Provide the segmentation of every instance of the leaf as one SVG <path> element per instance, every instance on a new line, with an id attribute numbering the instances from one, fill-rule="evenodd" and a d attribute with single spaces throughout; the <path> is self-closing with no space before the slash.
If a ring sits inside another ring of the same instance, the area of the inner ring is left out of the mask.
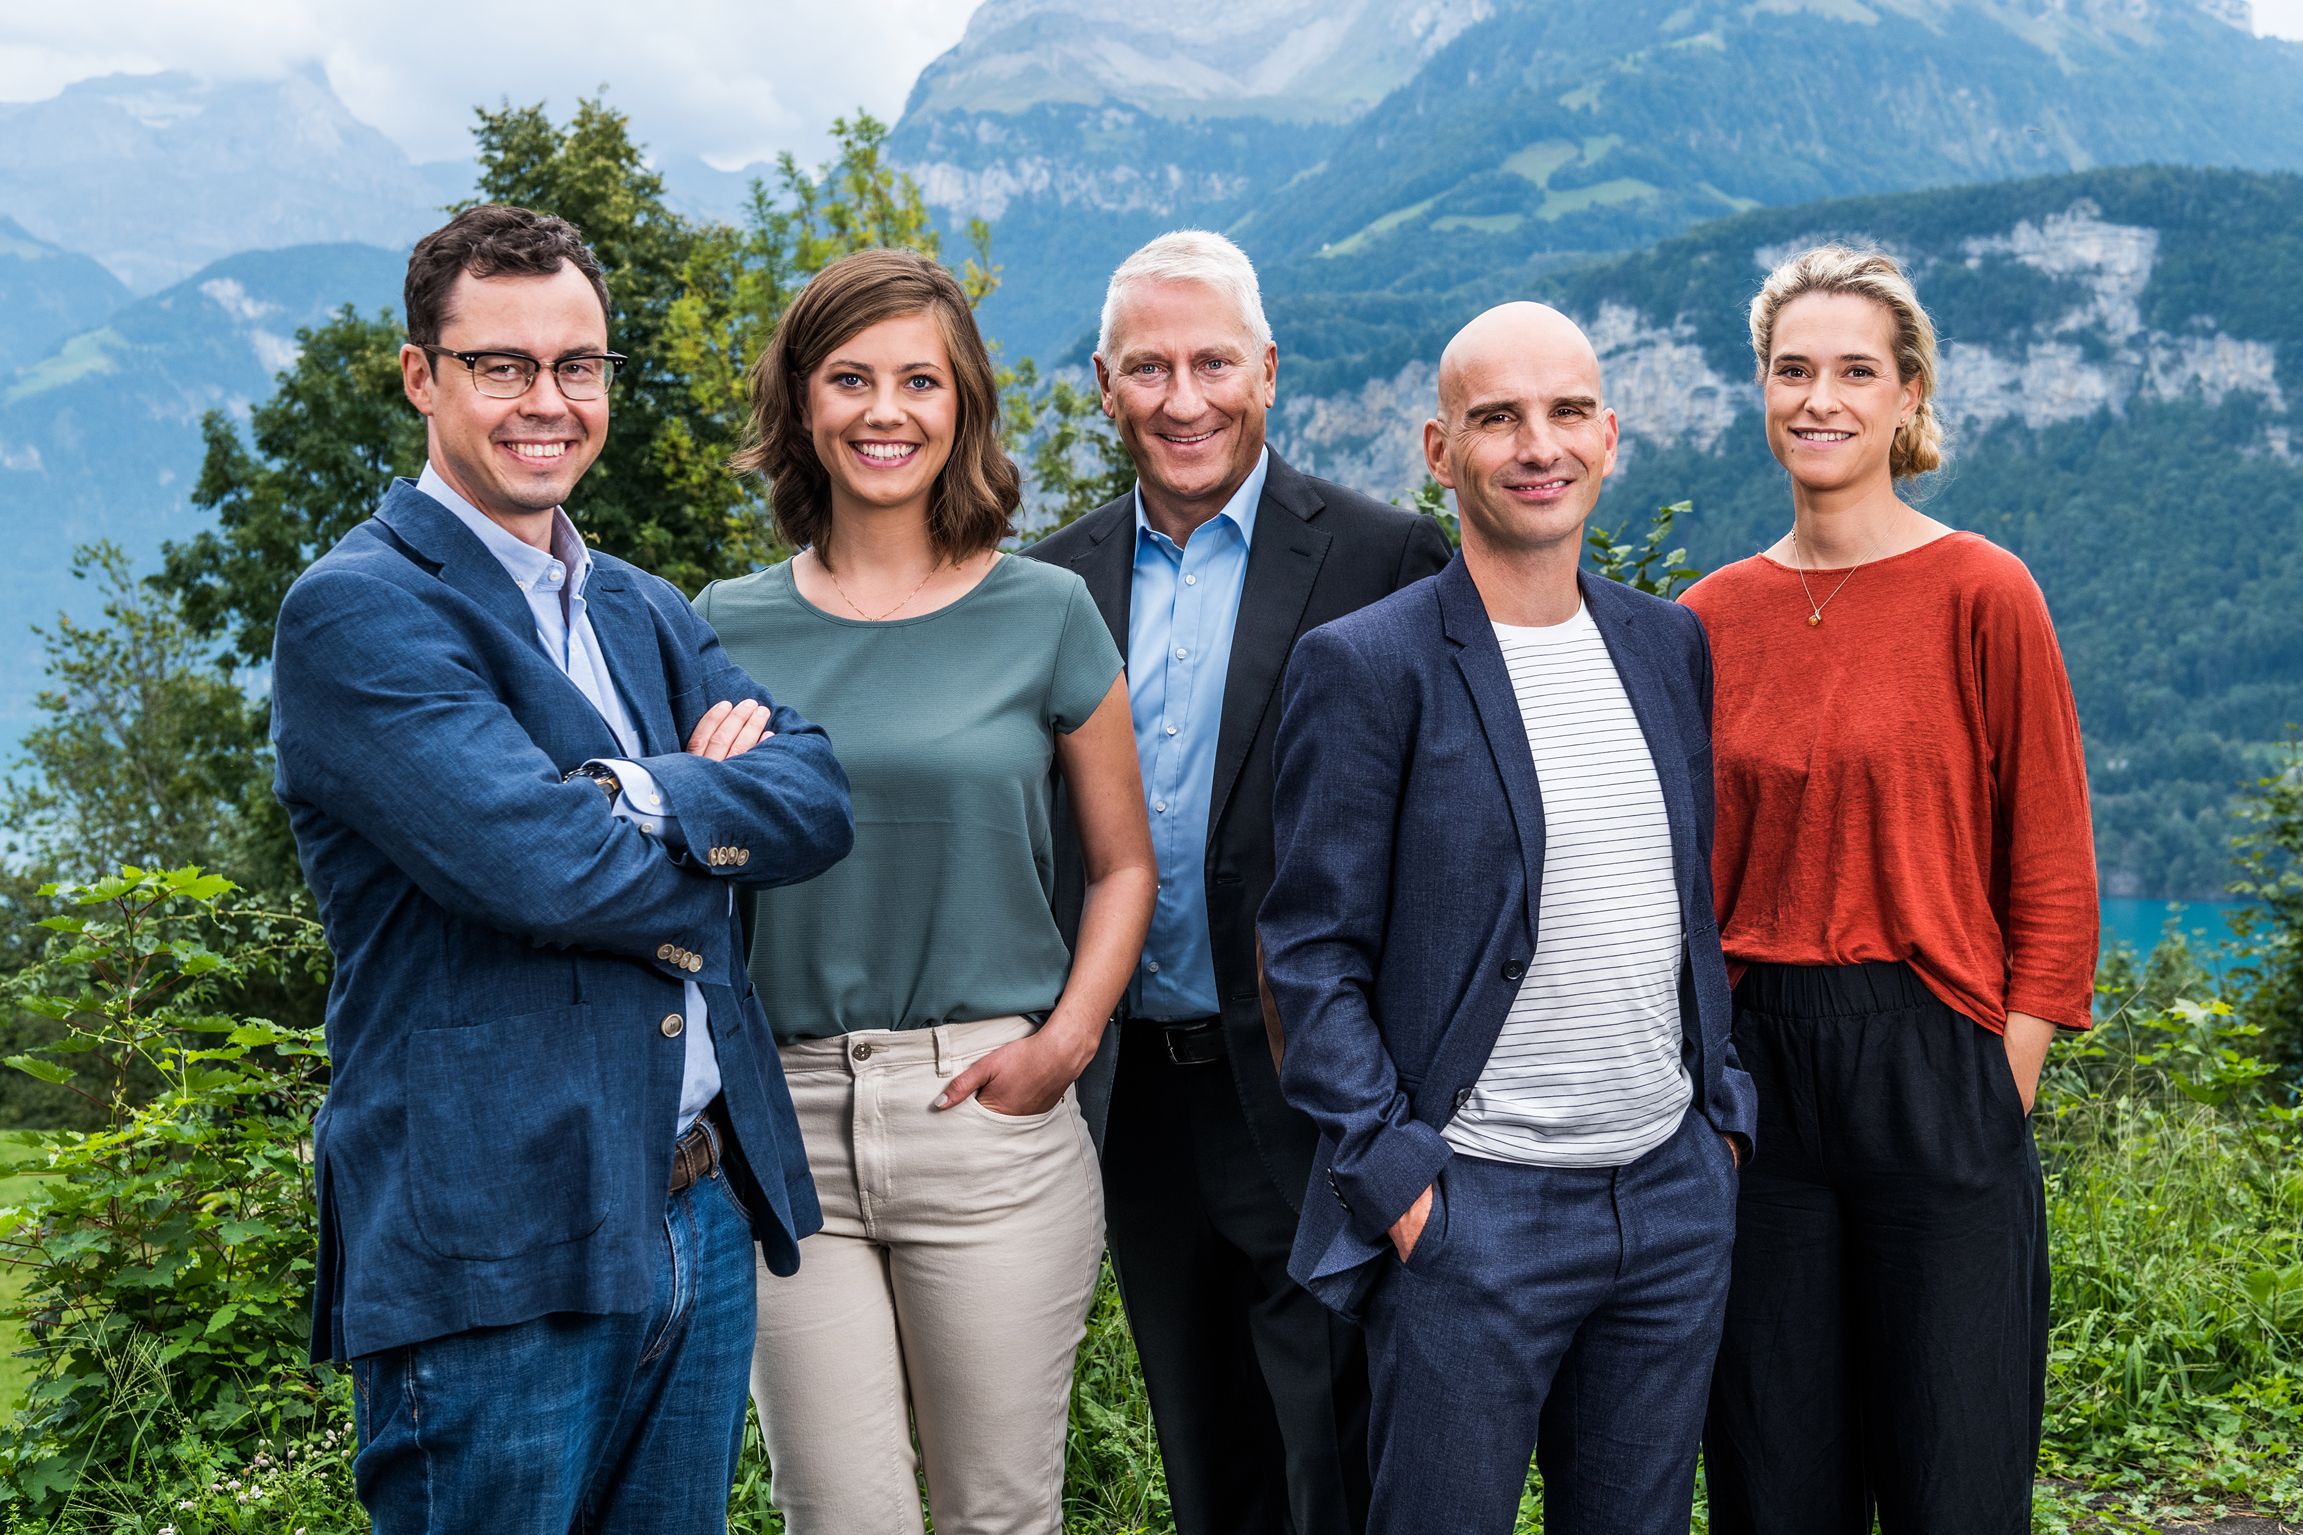
<path id="1" fill-rule="evenodd" d="M 2209 1086 L 2197 1083 L 2179 1073 L 2169 1072 L 2170 1077 L 2177 1089 L 2186 1096 L 2203 1105 L 2211 1107 L 2218 1106 L 2230 1096 L 2229 1088 Z"/>
<path id="2" fill-rule="evenodd" d="M 5 1064 L 52 1084 L 61 1084 L 71 1081 L 75 1073 L 65 1068 L 29 1055 L 18 1055 L 5 1058 Z"/>

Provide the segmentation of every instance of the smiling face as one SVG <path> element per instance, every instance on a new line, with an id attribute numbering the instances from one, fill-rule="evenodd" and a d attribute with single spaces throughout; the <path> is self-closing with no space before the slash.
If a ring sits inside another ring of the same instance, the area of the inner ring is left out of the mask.
<path id="1" fill-rule="evenodd" d="M 1455 493 L 1465 542 L 1499 557 L 1580 550 L 1584 524 L 1615 461 L 1618 428 L 1613 412 L 1602 405 L 1599 363 L 1589 343 L 1566 317 L 1541 305 L 1515 302 L 1480 315 L 1451 342 L 1441 364 L 1440 416 L 1425 427 L 1426 457 L 1433 475 Z"/>
<path id="2" fill-rule="evenodd" d="M 1896 377 L 1894 316 L 1885 305 L 1856 294 L 1807 293 L 1783 305 L 1772 332 L 1765 398 L 1767 432 L 1771 449 L 1799 486 L 1813 492 L 1842 490 L 1875 480 L 1891 483 L 1890 455 L 1898 425 L 1916 411 L 1922 386 L 1917 378 L 1905 384 Z"/>
<path id="3" fill-rule="evenodd" d="M 951 454 L 958 426 L 959 401 L 942 327 L 933 311 L 923 311 L 873 324 L 837 345 L 804 381 L 803 418 L 831 484 L 833 513 L 914 506 L 924 519 L 932 489 Z"/>
<path id="4" fill-rule="evenodd" d="M 1099 352 L 1094 359 L 1103 402 L 1134 462 L 1147 497 L 1201 520 L 1218 512 L 1252 471 L 1265 445 L 1265 422 L 1276 391 L 1276 344 L 1257 346 L 1243 317 L 1221 292 L 1197 282 L 1145 282 L 1128 285 L 1114 313 L 1110 356 Z"/>
<path id="5" fill-rule="evenodd" d="M 521 354 L 550 364 L 567 357 L 607 351 L 606 315 L 589 280 L 575 266 L 565 263 L 551 276 L 458 277 L 450 293 L 436 354 L 411 345 L 402 347 L 403 383 L 410 401 L 428 418 L 428 455 L 433 466 L 474 508 L 515 527 L 563 504 L 603 448 L 609 419 L 608 397 L 572 402 L 560 394 L 549 366 L 518 399 L 498 399 L 481 394 L 464 363 L 443 353 L 493 351 Z"/>

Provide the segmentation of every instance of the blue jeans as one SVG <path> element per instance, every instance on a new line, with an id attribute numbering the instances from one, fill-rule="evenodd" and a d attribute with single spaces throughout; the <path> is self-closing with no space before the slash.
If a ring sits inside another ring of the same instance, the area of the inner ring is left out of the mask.
<path id="1" fill-rule="evenodd" d="M 1734 1231 L 1736 1177 L 1728 1150 L 1702 1115 L 1691 1111 L 1666 1144 L 1623 1168 L 1538 1168 L 1457 1156 L 1443 1168 L 1428 1223 L 1405 1266 L 1392 1257 L 1370 1296 L 1367 1325 L 1373 1394 L 1371 1535 L 1506 1535 L 1513 1529 L 1532 1450 L 1543 1475 L 1548 1535 L 1683 1535 L 1689 1526 L 1698 1444 L 1726 1298 Z"/>
<path id="2" fill-rule="evenodd" d="M 569 1531 L 678 1535 L 721 1530 L 741 1444 L 755 1327 L 754 1245 L 751 1228 L 721 1169 L 667 1201 L 650 1309 L 642 1315 L 553 1314 L 507 1327 L 477 1329 L 353 1360 L 359 1451 L 354 1462 L 356 1491 L 379 1535 L 430 1535 L 485 1530 L 492 1535 L 569 1535 Z"/>

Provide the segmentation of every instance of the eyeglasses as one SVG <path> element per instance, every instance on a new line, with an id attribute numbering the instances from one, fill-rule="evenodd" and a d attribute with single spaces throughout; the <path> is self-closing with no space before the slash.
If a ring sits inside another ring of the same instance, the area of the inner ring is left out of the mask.
<path id="1" fill-rule="evenodd" d="M 520 397 L 528 391 L 546 365 L 538 359 L 523 354 L 502 352 L 461 352 L 427 344 L 421 348 L 426 354 L 451 356 L 465 365 L 480 394 L 506 400 Z M 602 353 L 565 357 L 549 365 L 559 392 L 570 401 L 592 400 L 604 395 L 618 370 L 629 359 L 621 354 Z"/>

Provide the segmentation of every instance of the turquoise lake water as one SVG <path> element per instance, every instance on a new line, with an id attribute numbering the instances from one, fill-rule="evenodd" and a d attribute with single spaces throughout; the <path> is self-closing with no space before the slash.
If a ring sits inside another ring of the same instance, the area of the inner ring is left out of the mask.
<path id="1" fill-rule="evenodd" d="M 2226 902 L 2170 903 L 2166 901 L 2131 898 L 2105 898 L 2100 901 L 2103 949 L 2125 940 L 2143 958 L 2158 943 L 2172 906 L 2182 930 L 2195 950 L 2208 948 L 2231 936 L 2224 917 L 2240 903 Z"/>

